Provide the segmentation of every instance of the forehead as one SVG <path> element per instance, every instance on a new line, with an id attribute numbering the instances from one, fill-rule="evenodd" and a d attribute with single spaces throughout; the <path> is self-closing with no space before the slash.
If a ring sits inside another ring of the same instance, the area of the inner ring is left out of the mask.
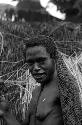
<path id="1" fill-rule="evenodd" d="M 50 57 L 50 56 L 46 50 L 46 48 L 42 46 L 33 46 L 35 47 L 31 47 L 26 50 L 26 58 L 30 58 L 33 57 L 31 58 L 38 57 Z"/>

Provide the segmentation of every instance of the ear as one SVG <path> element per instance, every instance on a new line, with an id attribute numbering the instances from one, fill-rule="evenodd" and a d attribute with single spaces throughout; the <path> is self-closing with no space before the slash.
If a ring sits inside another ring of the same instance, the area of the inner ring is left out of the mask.
<path id="1" fill-rule="evenodd" d="M 54 58 L 53 60 L 55 68 L 55 71 L 57 69 L 56 66 L 57 68 L 56 64 L 56 60 Z"/>
<path id="2" fill-rule="evenodd" d="M 53 65 L 55 68 L 56 70 L 56 62 L 53 58 L 52 61 Z"/>

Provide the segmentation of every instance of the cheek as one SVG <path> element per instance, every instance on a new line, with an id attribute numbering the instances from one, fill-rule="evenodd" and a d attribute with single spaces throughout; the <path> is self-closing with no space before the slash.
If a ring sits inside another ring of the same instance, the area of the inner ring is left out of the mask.
<path id="1" fill-rule="evenodd" d="M 42 65 L 40 65 L 40 69 L 46 72 L 48 69 L 48 65 L 46 63 Z"/>
<path id="2" fill-rule="evenodd" d="M 54 73 L 55 69 L 55 67 L 54 63 L 50 63 L 47 68 L 48 70 L 49 75 L 50 74 Z"/>

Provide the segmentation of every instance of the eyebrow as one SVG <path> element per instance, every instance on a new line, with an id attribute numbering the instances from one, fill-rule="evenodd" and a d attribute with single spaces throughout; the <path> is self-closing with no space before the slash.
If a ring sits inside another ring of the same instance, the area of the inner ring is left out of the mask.
<path id="1" fill-rule="evenodd" d="M 37 57 L 39 58 L 31 59 L 27 59 L 27 62 L 31 62 L 38 61 L 45 61 L 46 57 Z"/>

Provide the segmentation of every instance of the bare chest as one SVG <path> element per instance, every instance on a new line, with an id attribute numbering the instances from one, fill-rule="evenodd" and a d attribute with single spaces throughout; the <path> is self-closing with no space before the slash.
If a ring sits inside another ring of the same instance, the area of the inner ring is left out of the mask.
<path id="1" fill-rule="evenodd" d="M 40 116 L 44 117 L 48 115 L 51 111 L 55 109 L 56 112 L 58 112 L 57 109 L 57 104 L 59 108 L 59 102 L 60 104 L 59 99 L 59 92 L 58 87 L 54 86 L 54 87 L 45 88 L 41 93 L 41 94 L 38 101 L 37 110 L 36 115 L 37 117 Z"/>

